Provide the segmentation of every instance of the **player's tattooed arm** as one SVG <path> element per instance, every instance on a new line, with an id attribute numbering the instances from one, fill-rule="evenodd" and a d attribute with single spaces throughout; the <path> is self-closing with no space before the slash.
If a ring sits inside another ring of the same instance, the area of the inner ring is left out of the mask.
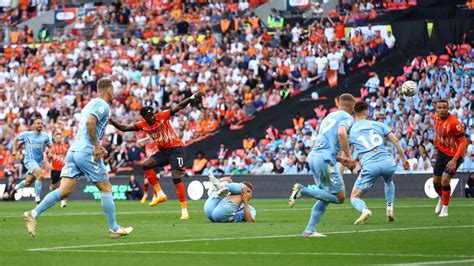
<path id="1" fill-rule="evenodd" d="M 202 97 L 204 94 L 204 92 L 200 91 L 199 91 L 195 93 L 190 97 L 182 101 L 177 105 L 176 106 L 171 108 L 170 111 L 170 115 L 173 115 L 183 109 L 191 103 L 194 99 L 198 97 Z"/>
<path id="2" fill-rule="evenodd" d="M 93 156 L 95 160 L 99 160 L 104 158 L 107 154 L 107 152 L 105 148 L 101 147 L 99 142 L 96 136 L 97 130 L 97 124 L 98 120 L 96 116 L 92 115 L 90 115 L 86 123 L 87 130 L 89 138 L 93 147 Z"/>
<path id="3" fill-rule="evenodd" d="M 112 118 L 110 118 L 109 121 L 109 123 L 121 131 L 125 132 L 132 131 L 139 131 L 139 129 L 135 124 L 131 125 L 124 125 L 119 123 Z"/>

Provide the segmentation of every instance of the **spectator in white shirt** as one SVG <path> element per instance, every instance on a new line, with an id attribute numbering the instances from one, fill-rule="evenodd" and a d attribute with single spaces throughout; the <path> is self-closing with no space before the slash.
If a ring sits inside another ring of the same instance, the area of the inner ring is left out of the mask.
<path id="1" fill-rule="evenodd" d="M 433 170 L 430 159 L 429 158 L 426 153 L 423 153 L 418 160 L 418 169 L 415 169 L 422 172 L 432 172 Z"/>
<path id="2" fill-rule="evenodd" d="M 394 36 L 393 36 L 391 31 L 387 31 L 387 35 L 384 39 L 385 42 L 389 49 L 392 49 L 394 47 L 396 40 Z"/>
<path id="3" fill-rule="evenodd" d="M 291 31 L 292 37 L 292 42 L 294 43 L 298 43 L 299 41 L 299 39 L 302 33 L 302 30 L 299 23 L 296 23 L 296 24 Z"/>
<path id="4" fill-rule="evenodd" d="M 373 38 L 375 36 L 375 32 L 372 28 L 372 26 L 373 25 L 369 24 L 368 25 L 367 31 L 366 29 L 363 34 L 364 36 L 364 41 L 366 42 Z"/>
<path id="5" fill-rule="evenodd" d="M 328 62 L 329 60 L 329 69 L 332 70 L 338 71 L 340 66 L 341 55 L 338 52 L 337 54 L 334 48 L 332 48 L 331 47 L 330 52 L 327 56 Z"/>
<path id="6" fill-rule="evenodd" d="M 317 68 L 317 76 L 321 79 L 319 80 L 325 81 L 326 79 L 327 70 L 328 66 L 328 58 L 325 57 L 322 51 L 320 51 L 318 56 L 315 61 Z"/>
<path id="7" fill-rule="evenodd" d="M 326 37 L 328 42 L 332 42 L 334 39 L 335 34 L 335 30 L 333 26 L 332 26 L 330 22 L 326 22 L 326 26 L 324 32 L 325 37 Z"/>
<path id="8" fill-rule="evenodd" d="M 370 73 L 368 74 L 373 76 L 372 77 L 368 79 L 368 80 L 365 84 L 366 87 L 368 88 L 369 96 L 371 95 L 375 95 L 376 94 L 378 90 L 380 85 L 380 81 L 378 75 L 375 73 Z"/>
<path id="9" fill-rule="evenodd" d="M 245 11 L 249 8 L 249 4 L 247 0 L 240 0 L 239 3 L 238 8 L 240 12 L 244 12 Z"/>
<path id="10" fill-rule="evenodd" d="M 409 153 L 409 157 L 408 161 L 410 165 L 410 169 L 416 170 L 418 167 L 418 161 L 415 157 L 415 153 L 412 149 Z"/>
<path id="11" fill-rule="evenodd" d="M 367 12 L 373 9 L 374 9 L 375 5 L 374 7 L 374 4 L 370 1 L 366 3 L 366 7 L 365 7 Z"/>

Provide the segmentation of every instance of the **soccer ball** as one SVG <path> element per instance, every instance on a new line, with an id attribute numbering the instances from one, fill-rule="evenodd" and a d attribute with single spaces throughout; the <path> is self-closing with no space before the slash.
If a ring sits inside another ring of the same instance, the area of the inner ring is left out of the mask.
<path id="1" fill-rule="evenodd" d="M 411 80 L 407 80 L 402 84 L 401 91 L 404 95 L 409 97 L 413 96 L 418 93 L 418 88 L 417 84 L 413 81 Z"/>

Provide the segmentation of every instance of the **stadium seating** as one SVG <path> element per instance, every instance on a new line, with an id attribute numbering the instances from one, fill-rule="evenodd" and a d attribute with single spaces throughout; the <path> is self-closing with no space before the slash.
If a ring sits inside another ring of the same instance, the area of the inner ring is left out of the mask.
<path id="1" fill-rule="evenodd" d="M 368 63 L 367 59 L 383 56 L 375 47 L 384 47 L 383 40 L 375 31 L 360 32 L 366 39 L 357 45 L 343 45 L 343 35 L 334 34 L 335 24 L 314 23 L 310 25 L 288 24 L 289 33 L 267 32 L 250 13 L 251 9 L 265 1 L 254 2 L 248 7 L 224 3 L 212 5 L 191 4 L 177 5 L 146 2 L 142 5 L 129 6 L 125 5 L 99 6 L 95 15 L 83 16 L 73 27 L 73 39 L 67 32 L 62 36 L 50 36 L 42 38 L 42 44 L 12 46 L 8 44 L 0 49 L 5 56 L 0 62 L 0 84 L 6 88 L 1 93 L 3 103 L 11 103 L 0 114 L 9 127 L 8 134 L 2 133 L 1 139 L 5 147 L 0 150 L 6 153 L 10 163 L 7 168 L 11 170 L 22 163 L 8 154 L 12 137 L 29 127 L 32 115 L 39 113 L 47 123 L 46 130 L 50 133 L 57 131 L 70 140 L 77 128 L 76 115 L 94 94 L 97 79 L 102 76 L 112 76 L 118 102 L 113 108 L 113 113 L 125 123 L 131 123 L 139 119 L 138 110 L 145 105 L 163 108 L 168 108 L 198 90 L 208 91 L 201 101 L 193 103 L 194 109 L 186 109 L 181 115 L 173 117 L 171 122 L 187 145 L 211 137 L 220 126 L 227 126 L 234 130 L 243 129 L 243 121 L 248 121 L 255 112 L 277 104 L 306 90 L 313 84 L 324 82 L 326 74 L 324 65 L 317 67 L 317 52 L 305 48 L 308 59 L 302 62 L 285 51 L 275 48 L 280 45 L 286 48 L 309 47 L 308 45 L 323 45 L 323 57 L 328 59 L 326 68 L 332 69 L 337 76 Z M 109 127 L 107 131 L 109 149 L 123 146 L 127 149 L 136 148 L 135 141 L 145 136 L 141 134 L 123 134 Z M 223 43 L 219 44 L 213 33 L 222 33 L 218 22 L 229 9 L 235 24 L 223 33 Z M 19 99 L 33 95 L 43 95 L 25 106 Z M 110 166 L 117 165 L 116 153 L 112 152 Z M 13 93 L 17 88 L 29 92 L 21 95 Z M 331 43 L 332 51 L 327 42 L 328 37 L 337 43 Z M 369 47 L 373 50 L 365 51 L 360 47 Z M 24 106 L 28 107 L 27 111 L 20 111 Z M 20 38 L 20 43 L 30 43 Z"/>
<path id="2" fill-rule="evenodd" d="M 392 83 L 380 86 L 376 96 L 369 95 L 366 87 L 361 88 L 361 99 L 368 101 L 370 105 L 370 117 L 385 123 L 397 134 L 409 160 L 412 166 L 410 173 L 431 173 L 434 160 L 436 155 L 433 145 L 433 138 L 434 134 L 431 116 L 434 112 L 433 102 L 438 98 L 448 98 L 450 103 L 450 112 L 458 118 L 464 125 L 470 142 L 465 159 L 465 163 L 460 167 L 460 171 L 469 171 L 474 163 L 471 158 L 474 153 L 474 86 L 471 81 L 471 74 L 474 70 L 474 65 L 471 61 L 471 47 L 466 44 L 457 46 L 460 50 L 464 49 L 468 51 L 457 57 L 444 54 L 439 55 L 437 64 L 427 65 L 423 68 L 415 67 L 411 74 L 398 76 Z M 307 119 L 305 126 L 301 131 L 293 128 L 282 129 L 276 138 L 266 138 L 259 140 L 258 144 L 264 146 L 264 152 L 259 155 L 250 152 L 245 155 L 249 169 L 253 167 L 250 159 L 256 156 L 264 161 L 269 155 L 273 163 L 283 153 L 289 157 L 290 153 L 298 155 L 291 159 L 287 157 L 282 162 L 284 169 L 288 164 L 288 160 L 295 160 L 291 165 L 305 162 L 301 157 L 304 153 L 299 146 L 299 142 L 302 141 L 305 149 L 312 146 L 312 141 L 316 138 L 319 122 L 328 114 L 317 107 L 315 111 L 315 118 Z M 413 97 L 404 97 L 399 93 L 401 84 L 408 78 L 418 83 L 419 93 Z M 432 84 L 434 76 L 445 72 L 450 78 L 445 81 L 435 82 L 435 88 L 426 87 L 423 83 Z M 447 96 L 439 85 L 444 82 L 448 82 L 453 94 Z M 401 161 L 396 154 L 392 151 L 397 163 L 397 170 L 400 174 L 404 172 Z M 229 170 L 229 166 L 221 164 L 217 166 L 224 170 Z M 427 73 L 425 82 L 421 79 L 422 73 Z M 310 137 L 310 141 L 306 142 L 304 137 L 307 133 Z M 453 67 L 455 63 L 461 66 L 456 71 Z M 305 175 L 308 169 L 300 171 Z M 459 80 L 460 87 L 455 83 Z M 290 172 L 283 172 L 294 174 L 290 168 Z M 413 157 L 409 156 L 413 151 Z M 227 175 L 233 172 L 226 172 Z"/>

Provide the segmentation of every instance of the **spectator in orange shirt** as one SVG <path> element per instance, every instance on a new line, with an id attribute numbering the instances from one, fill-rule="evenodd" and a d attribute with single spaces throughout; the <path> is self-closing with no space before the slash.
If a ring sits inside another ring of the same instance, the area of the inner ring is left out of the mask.
<path id="1" fill-rule="evenodd" d="M 364 41 L 364 39 L 363 35 L 361 35 L 359 31 L 355 31 L 355 35 L 351 38 L 351 45 L 353 46 L 360 45 L 358 46 L 363 45 Z"/>
<path id="2" fill-rule="evenodd" d="M 293 126 L 295 130 L 299 130 L 303 128 L 305 119 L 301 115 L 298 111 L 295 115 L 295 116 L 292 121 L 293 121 Z"/>
<path id="3" fill-rule="evenodd" d="M 216 114 L 213 111 L 210 115 L 210 119 L 207 121 L 207 125 L 206 130 L 207 132 L 211 132 L 217 129 L 218 129 L 219 125 L 219 121 Z"/>
<path id="4" fill-rule="evenodd" d="M 257 142 L 256 142 L 255 138 L 252 137 L 250 132 L 248 132 L 245 134 L 245 138 L 243 140 L 243 147 L 247 153 L 255 146 L 256 146 Z"/>
<path id="5" fill-rule="evenodd" d="M 195 175 L 203 174 L 202 173 L 206 165 L 208 160 L 204 157 L 204 153 L 202 151 L 198 151 L 196 154 L 196 157 L 193 162 L 193 166 L 192 168 Z"/>
<path id="6" fill-rule="evenodd" d="M 386 76 L 384 78 L 384 87 L 387 89 L 389 89 L 395 81 L 395 76 L 393 76 L 391 72 L 388 72 Z"/>

